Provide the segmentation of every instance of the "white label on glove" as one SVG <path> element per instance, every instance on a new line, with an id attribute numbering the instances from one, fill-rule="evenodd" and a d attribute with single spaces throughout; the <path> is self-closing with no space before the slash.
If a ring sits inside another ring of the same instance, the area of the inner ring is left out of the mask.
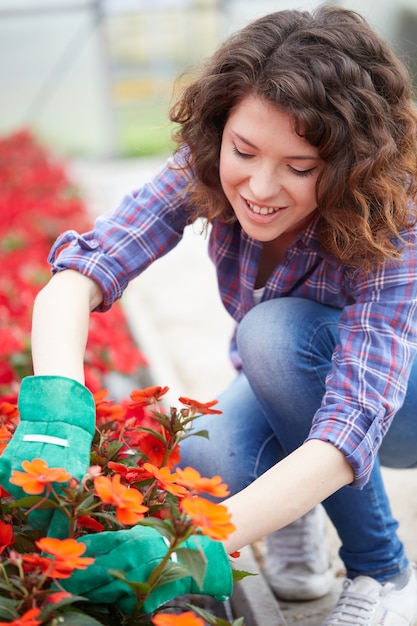
<path id="1" fill-rule="evenodd" d="M 64 447 L 68 447 L 69 445 L 68 440 L 58 437 L 46 435 L 28 434 L 23 436 L 23 441 L 32 442 L 53 444 Z"/>

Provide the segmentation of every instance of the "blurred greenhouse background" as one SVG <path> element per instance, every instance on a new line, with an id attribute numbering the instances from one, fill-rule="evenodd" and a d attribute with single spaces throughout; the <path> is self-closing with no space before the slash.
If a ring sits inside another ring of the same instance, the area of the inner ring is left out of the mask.
<path id="1" fill-rule="evenodd" d="M 65 155 L 96 158 L 148 156 L 168 152 L 170 148 L 170 132 L 167 113 L 172 100 L 175 78 L 212 53 L 223 38 L 252 19 L 266 13 L 286 8 L 310 9 L 321 3 L 314 0 L 0 0 L 0 134 L 5 135 L 23 127 L 30 128 L 44 141 Z M 333 3 L 361 11 L 382 35 L 392 43 L 408 64 L 417 82 L 417 0 L 341 0 Z"/>

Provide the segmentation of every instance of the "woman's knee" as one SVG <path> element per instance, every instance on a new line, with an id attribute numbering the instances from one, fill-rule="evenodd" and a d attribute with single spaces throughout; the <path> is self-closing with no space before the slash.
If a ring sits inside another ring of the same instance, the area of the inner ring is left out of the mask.
<path id="1" fill-rule="evenodd" d="M 304 298 L 288 298 L 275 299 L 264 302 L 251 309 L 240 323 L 237 338 L 238 350 L 246 373 L 250 375 L 250 371 L 279 371 L 294 367 L 300 371 L 314 369 L 321 375 L 323 384 L 330 365 L 331 357 L 338 339 L 338 322 L 341 311 Z"/>

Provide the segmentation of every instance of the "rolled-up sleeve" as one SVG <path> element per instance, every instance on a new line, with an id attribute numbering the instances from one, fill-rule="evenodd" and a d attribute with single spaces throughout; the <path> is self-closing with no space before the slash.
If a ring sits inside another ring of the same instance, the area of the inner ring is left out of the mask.
<path id="1" fill-rule="evenodd" d="M 360 488 L 366 485 L 382 440 L 396 413 L 404 402 L 410 371 L 417 352 L 417 273 L 416 242 L 413 234 L 410 247 L 405 248 L 401 262 L 389 262 L 368 276 L 356 276 L 350 281 L 356 302 L 344 308 L 339 321 L 339 342 L 333 354 L 331 369 L 326 381 L 326 390 L 321 407 L 315 415 L 309 437 L 330 442 L 343 452 L 353 469 L 355 476 L 353 486 Z"/>
<path id="2" fill-rule="evenodd" d="M 151 181 L 144 185 L 141 189 L 126 196 L 117 209 L 98 218 L 91 231 L 80 234 L 74 231 L 67 231 L 60 236 L 52 247 L 49 258 L 53 273 L 68 269 L 73 269 L 93 279 L 102 288 L 104 299 L 98 310 L 104 311 L 110 308 L 115 301 L 120 298 L 129 282 L 143 271 L 156 259 L 164 255 L 180 241 L 190 216 L 185 195 L 181 194 L 187 183 L 184 171 L 168 162 Z"/>

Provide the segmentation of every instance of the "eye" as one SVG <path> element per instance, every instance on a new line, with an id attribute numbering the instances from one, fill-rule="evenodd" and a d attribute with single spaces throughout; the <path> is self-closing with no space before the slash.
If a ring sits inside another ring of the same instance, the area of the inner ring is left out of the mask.
<path id="1" fill-rule="evenodd" d="M 243 159 L 249 159 L 253 157 L 253 155 L 241 152 L 241 150 L 240 152 L 234 143 L 233 146 L 233 150 L 234 154 Z"/>
<path id="2" fill-rule="evenodd" d="M 316 167 L 311 168 L 306 170 L 299 170 L 290 166 L 288 166 L 292 173 L 293 173 L 297 176 L 302 177 L 306 177 L 312 174 L 316 169 Z"/>

